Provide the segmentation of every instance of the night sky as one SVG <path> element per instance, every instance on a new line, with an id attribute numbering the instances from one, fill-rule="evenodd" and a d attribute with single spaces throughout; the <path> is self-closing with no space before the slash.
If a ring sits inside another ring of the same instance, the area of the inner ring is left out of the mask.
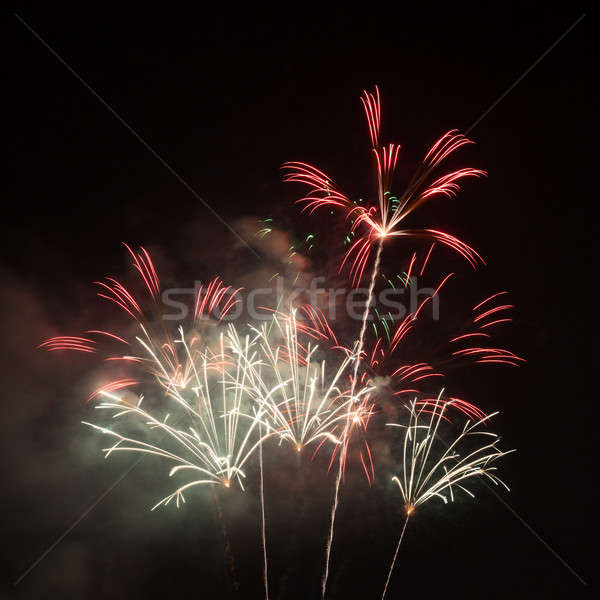
<path id="1" fill-rule="evenodd" d="M 529 361 L 523 368 L 461 369 L 448 374 L 447 385 L 475 400 L 485 411 L 502 411 L 493 428 L 503 435 L 503 447 L 519 450 L 500 466 L 512 493 L 493 494 L 475 483 L 476 501 L 426 505 L 410 525 L 388 597 L 576 597 L 593 586 L 596 553 L 589 551 L 597 497 L 594 491 L 596 392 L 591 378 L 597 278 L 592 213 L 597 198 L 589 158 L 594 156 L 591 76 L 594 59 L 591 30 L 595 15 L 584 17 L 481 121 L 477 121 L 586 11 L 575 2 L 556 9 L 541 3 L 487 4 L 473 9 L 366 5 L 363 13 L 294 5 L 270 11 L 224 9 L 223 13 L 50 11 L 25 6 L 6 21 L 7 94 L 15 98 L 14 108 L 5 114 L 8 127 L 8 185 L 3 206 L 4 249 L 0 259 L 2 335 L 2 596 L 20 598 L 262 597 L 259 509 L 254 483 L 245 495 L 233 492 L 222 499 L 240 591 L 234 592 L 211 491 L 192 493 L 183 509 L 148 511 L 168 483 L 164 466 L 145 459 L 122 478 L 136 459 L 124 454 L 104 462 L 100 450 L 104 443 L 80 425 L 94 410 L 85 403 L 95 374 L 84 357 L 42 355 L 35 347 L 49 335 L 82 331 L 110 314 L 96 300 L 91 283 L 108 273 L 119 276 L 129 269 L 122 240 L 148 247 L 167 286 L 222 275 L 233 283 L 269 272 L 202 203 L 198 196 L 237 230 L 251 219 L 271 217 L 287 232 L 312 230 L 326 240 L 335 217 L 304 218 L 293 204 L 301 189 L 281 182 L 280 163 L 302 159 L 324 168 L 352 195 L 366 194 L 372 187 L 367 134 L 359 98 L 364 87 L 381 86 L 384 139 L 402 143 L 400 175 L 409 175 L 437 136 L 454 127 L 466 132 L 477 143 L 461 153 L 455 164 L 488 170 L 487 179 L 468 182 L 456 200 L 438 200 L 412 215 L 412 226 L 438 226 L 467 241 L 485 257 L 487 266 L 475 273 L 450 253 L 440 255 L 461 277 L 450 298 L 456 305 L 507 289 L 518 310 L 506 344 Z M 317 598 L 333 476 L 326 477 L 324 461 L 299 465 L 274 444 L 266 473 L 272 598 Z M 343 490 L 332 560 L 329 598 L 378 598 L 402 521 L 399 495 L 383 475 L 370 490 L 357 472 Z M 411 244 L 394 242 L 386 256 L 386 268 L 406 264 Z M 321 245 L 314 269 L 331 270 L 331 254 Z M 76 522 L 76 526 L 22 578 L 26 571 Z M 196 192 L 191 192 L 139 138 Z"/>

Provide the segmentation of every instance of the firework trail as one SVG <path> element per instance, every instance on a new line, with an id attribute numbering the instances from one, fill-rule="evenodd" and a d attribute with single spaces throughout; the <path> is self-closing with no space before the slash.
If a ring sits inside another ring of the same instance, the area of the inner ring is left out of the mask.
<path id="1" fill-rule="evenodd" d="M 418 407 L 414 401 L 406 407 L 410 414 L 408 426 L 396 424 L 388 424 L 389 426 L 403 428 L 401 475 L 391 478 L 399 486 L 406 514 L 404 523 L 388 573 L 381 598 L 385 597 L 399 550 L 409 518 L 417 507 L 437 497 L 446 504 L 455 500 L 453 486 L 473 497 L 475 496 L 460 483 L 465 480 L 483 476 L 496 485 L 500 484 L 509 490 L 508 486 L 495 474 L 496 468 L 492 463 L 515 450 L 503 451 L 498 449 L 499 438 L 496 434 L 478 429 L 479 425 L 491 419 L 497 412 L 474 422 L 467 421 L 458 436 L 447 446 L 437 436 L 441 420 L 448 421 L 444 414 L 453 401 L 441 401 L 442 391 L 435 404 Z M 476 436 L 484 436 L 492 439 L 489 443 L 478 443 L 461 457 L 459 447 L 467 439 Z M 437 449 L 439 444 L 434 445 L 437 440 L 446 447 Z"/>
<path id="2" fill-rule="evenodd" d="M 219 526 L 224 542 L 224 552 L 226 571 L 226 576 L 229 576 L 233 588 L 235 592 L 239 592 L 239 583 L 235 566 L 235 560 L 231 545 L 230 539 L 228 533 L 225 518 L 216 492 L 216 488 L 213 485 L 212 490 L 211 489 L 216 509 Z"/>
<path id="3" fill-rule="evenodd" d="M 261 514 L 261 529 L 263 553 L 263 572 L 265 592 L 265 600 L 269 600 L 268 571 L 267 551 L 266 540 L 266 524 L 265 511 L 264 488 L 263 456 L 263 445 L 261 442 L 259 449 L 260 486 Z M 259 424 L 259 434 L 262 434 L 261 427 Z"/>
<path id="4" fill-rule="evenodd" d="M 414 230 L 402 229 L 398 226 L 411 213 L 430 198 L 437 195 L 454 197 L 460 189 L 458 181 L 466 177 L 479 177 L 486 174 L 479 169 L 465 168 L 444 175 L 428 184 L 431 175 L 444 160 L 463 145 L 471 143 L 467 138 L 453 130 L 441 137 L 430 150 L 405 191 L 399 198 L 392 195 L 390 190 L 394 173 L 396 169 L 400 146 L 396 144 L 382 145 L 380 141 L 381 109 L 379 90 L 376 86 L 374 94 L 365 90 L 361 98 L 368 125 L 372 153 L 375 159 L 377 182 L 377 203 L 369 207 L 360 206 L 348 198 L 324 172 L 306 163 L 300 162 L 289 162 L 282 165 L 286 173 L 283 181 L 301 183 L 309 187 L 309 193 L 299 200 L 311 214 L 320 207 L 341 207 L 350 221 L 352 233 L 365 225 L 367 230 L 354 242 L 342 260 L 340 271 L 348 262 L 352 281 L 356 286 L 360 283 L 373 247 L 377 247 L 366 304 L 356 349 L 354 387 L 358 371 L 372 295 L 379 268 L 383 240 L 390 237 L 426 238 L 443 244 L 458 252 L 474 267 L 481 258 L 478 253 L 462 241 L 447 233 L 432 229 Z M 337 507 L 340 481 L 343 469 L 341 464 L 338 469 L 329 535 L 327 540 L 325 573 L 322 584 L 322 599 L 325 595 L 329 565 L 330 548 L 333 535 L 333 524 Z M 341 452 L 340 463 L 344 460 Z"/>
<path id="5" fill-rule="evenodd" d="M 410 514 L 412 512 L 412 508 L 409 512 L 407 509 L 406 517 L 400 534 L 399 539 L 394 552 L 390 568 L 385 582 L 384 589 L 382 595 L 382 600 L 384 599 L 387 591 L 392 572 L 404 535 Z"/>
<path id="6" fill-rule="evenodd" d="M 318 348 L 309 341 L 305 347 L 298 339 L 299 328 L 295 309 L 288 315 L 278 312 L 273 319 L 282 337 L 282 344 L 274 348 L 269 326 L 264 325 L 260 330 L 255 329 L 264 360 L 259 363 L 260 368 L 254 381 L 256 399 L 281 441 L 290 442 L 298 453 L 309 444 L 319 441 L 316 453 L 325 441 L 330 441 L 341 448 L 336 486 L 339 490 L 347 448 L 348 425 L 355 418 L 360 420 L 371 388 L 363 387 L 356 392 L 357 360 L 353 354 L 348 352 L 332 377 L 325 381 L 326 366 L 324 360 L 318 365 L 313 365 L 314 355 Z M 337 386 L 352 364 L 354 373 L 349 393 L 343 391 Z M 314 333 L 318 330 L 303 325 L 301 331 Z M 331 526 L 327 546 L 330 552 L 333 530 Z M 333 433 L 342 423 L 342 434 L 337 437 Z M 361 332 L 361 339 L 364 338 L 364 327 Z M 270 381 L 275 381 L 275 385 L 266 384 Z M 318 391 L 316 385 L 318 381 L 321 385 Z M 240 356 L 247 355 L 240 349 Z M 334 500 L 337 505 L 337 493 Z"/>
<path id="7" fill-rule="evenodd" d="M 336 475 L 334 496 L 330 518 L 330 523 L 326 545 L 325 558 L 325 565 L 324 572 L 321 584 L 321 598 L 325 598 L 327 583 L 329 572 L 330 555 L 334 532 L 335 518 L 339 501 L 339 493 L 340 485 L 343 474 L 345 461 L 345 456 L 347 452 L 347 436 L 350 425 L 350 406 L 349 406 L 345 422 L 343 438 L 345 443 L 340 453 L 338 463 L 338 467 Z M 351 395 L 353 395 L 358 377 L 358 372 L 363 346 L 367 320 L 369 312 L 382 250 L 382 241 L 380 240 L 378 246 L 370 283 L 367 296 L 367 301 L 364 310 L 359 337 L 356 347 L 356 355 L 354 361 L 354 365 L 351 386 Z"/>

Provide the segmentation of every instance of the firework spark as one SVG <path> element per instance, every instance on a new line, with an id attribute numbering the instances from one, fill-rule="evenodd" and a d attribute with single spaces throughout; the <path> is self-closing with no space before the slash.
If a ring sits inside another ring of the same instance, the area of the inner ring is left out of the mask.
<path id="1" fill-rule="evenodd" d="M 433 174 L 446 159 L 463 146 L 474 143 L 454 129 L 443 135 L 431 148 L 401 195 L 395 197 L 391 191 L 392 181 L 397 165 L 400 148 L 399 144 L 382 145 L 380 139 L 381 117 L 381 105 L 379 91 L 375 86 L 375 93 L 364 91 L 361 99 L 367 120 L 377 179 L 376 202 L 366 206 L 355 203 L 322 171 L 304 162 L 287 162 L 282 166 L 285 172 L 284 181 L 301 183 L 309 188 L 309 193 L 298 201 L 310 214 L 322 207 L 341 208 L 350 222 L 352 233 L 366 226 L 366 232 L 360 235 L 353 243 L 342 261 L 340 269 L 349 262 L 352 280 L 356 286 L 360 282 L 374 246 L 391 237 L 405 237 L 429 239 L 447 246 L 460 254 L 474 267 L 483 260 L 475 250 L 465 243 L 448 233 L 434 229 L 402 229 L 401 224 L 414 210 L 434 196 L 455 197 L 460 189 L 459 180 L 470 177 L 481 177 L 487 175 L 484 171 L 472 168 L 461 168 L 432 180 Z"/>
<path id="2" fill-rule="evenodd" d="M 455 490 L 460 490 L 474 498 L 474 494 L 464 487 L 463 481 L 481 476 L 485 477 L 495 485 L 499 484 L 509 490 L 508 486 L 495 474 L 496 469 L 494 462 L 515 450 L 503 451 L 496 447 L 500 440 L 497 435 L 488 431 L 480 431 L 479 426 L 493 417 L 497 412 L 474 422 L 467 420 L 459 435 L 447 446 L 438 436 L 438 431 L 447 409 L 452 405 L 454 401 L 442 401 L 441 392 L 433 406 L 418 406 L 414 400 L 406 407 L 409 412 L 409 425 L 389 424 L 389 426 L 403 429 L 401 465 L 401 474 L 392 478 L 400 490 L 406 516 L 387 576 L 382 596 L 383 600 L 386 594 L 392 573 L 408 520 L 418 506 L 422 505 L 434 498 L 439 498 L 446 504 L 454 499 Z M 478 443 L 462 454 L 462 447 L 467 440 L 477 436 L 488 438 L 489 442 Z"/>
<path id="3" fill-rule="evenodd" d="M 252 371 L 255 375 L 248 386 L 253 388 L 254 397 L 281 441 L 289 443 L 298 453 L 311 444 L 328 441 L 338 445 L 342 443 L 343 435 L 333 435 L 347 419 L 348 410 L 352 413 L 360 404 L 363 398 L 368 397 L 369 387 L 363 387 L 354 396 L 341 387 L 354 357 L 349 354 L 334 368 L 332 373 L 324 360 L 318 360 L 316 356 L 320 349 L 317 344 L 299 339 L 300 330 L 294 309 L 286 318 L 281 313 L 272 319 L 276 326 L 275 332 L 265 324 L 259 329 L 254 329 L 256 336 L 255 340 L 260 349 L 260 361 L 255 361 Z M 238 344 L 233 345 L 249 365 L 253 358 L 247 356 L 243 347 Z M 280 344 L 273 343 L 277 333 L 281 340 Z"/>
<path id="4" fill-rule="evenodd" d="M 158 418 L 143 407 L 143 396 L 132 402 L 112 391 L 103 390 L 99 394 L 103 399 L 95 408 L 108 411 L 120 422 L 126 417 L 132 418 L 147 431 L 160 430 L 163 434 L 161 440 L 152 443 L 121 433 L 116 429 L 85 423 L 118 441 L 104 450 L 106 458 L 115 452 L 136 452 L 159 456 L 173 463 L 169 476 L 185 471 L 198 476 L 182 485 L 155 505 L 153 510 L 161 504 L 168 505 L 174 498 L 177 506 L 185 500 L 184 491 L 199 485 L 221 485 L 228 488 L 236 481 L 243 491 L 244 466 L 252 454 L 271 433 L 267 424 L 262 421 L 264 411 L 259 407 L 254 408 L 246 389 L 249 376 L 246 366 L 226 353 L 226 337 L 220 334 L 221 353 L 215 354 L 206 348 L 193 354 L 181 328 L 176 343 L 181 345 L 191 361 L 193 376 L 186 385 L 176 384 L 168 375 L 167 366 L 144 340 L 139 339 L 154 363 L 160 388 L 172 404 L 173 409 L 181 413 L 186 425 L 185 430 L 170 424 L 171 411 Z M 251 341 L 246 336 L 244 349 L 247 357 L 251 352 Z M 259 425 L 265 425 L 267 434 L 259 434 Z M 235 334 L 236 343 L 241 338 Z"/>
<path id="5" fill-rule="evenodd" d="M 56 336 L 43 341 L 38 348 L 45 351 L 72 351 L 96 355 L 106 361 L 134 370 L 134 375 L 113 380 L 104 384 L 90 394 L 88 401 L 106 393 L 136 386 L 141 383 L 139 374 L 150 375 L 159 379 L 163 386 L 184 387 L 194 379 L 192 355 L 185 352 L 179 352 L 173 333 L 164 327 L 164 323 L 159 327 L 155 325 L 160 295 L 160 282 L 156 269 L 148 252 L 142 246 L 136 254 L 128 245 L 124 244 L 132 258 L 132 263 L 143 284 L 144 296 L 140 298 L 138 292 L 127 288 L 113 277 L 106 277 L 104 281 L 95 282 L 101 289 L 97 296 L 114 304 L 135 321 L 139 335 L 134 336 L 97 329 L 87 330 L 85 336 Z M 240 301 L 239 294 L 241 288 L 235 289 L 224 284 L 217 276 L 209 284 L 200 286 L 194 298 L 191 327 L 196 332 L 190 337 L 189 346 L 194 354 L 205 336 L 208 323 L 220 323 Z M 138 356 L 135 349 L 142 349 L 142 353 Z"/>

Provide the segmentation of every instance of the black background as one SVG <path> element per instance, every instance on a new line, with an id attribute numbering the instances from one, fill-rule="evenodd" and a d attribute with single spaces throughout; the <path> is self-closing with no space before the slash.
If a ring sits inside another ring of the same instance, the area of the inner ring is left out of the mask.
<path id="1" fill-rule="evenodd" d="M 191 496 L 183 511 L 147 512 L 154 499 L 152 468 L 140 465 L 113 490 L 15 587 L 14 582 L 132 463 L 127 457 L 102 462 L 97 443 L 78 423 L 86 415 L 86 362 L 39 359 L 34 346 L 51 333 L 86 324 L 94 313 L 90 281 L 125 269 L 122 239 L 154 248 L 160 268 L 174 279 L 212 276 L 236 239 L 15 16 L 7 22 L 8 93 L 16 101 L 8 119 L 8 186 L 3 201 L 4 249 L 1 263 L 3 335 L 3 591 L 10 597 L 233 597 L 223 565 L 223 548 L 209 494 Z M 279 167 L 284 160 L 299 159 L 320 165 L 356 194 L 371 182 L 358 174 L 367 157 L 367 140 L 358 98 L 363 88 L 378 83 L 383 91 L 384 137 L 403 143 L 401 160 L 412 167 L 439 134 L 455 126 L 466 131 L 585 10 L 575 3 L 556 9 L 544 4 L 489 4 L 470 7 L 365 6 L 362 12 L 293 5 L 271 11 L 227 9 L 220 14 L 164 9 L 164 13 L 107 11 L 53 12 L 24 6 L 16 11 L 93 89 L 229 223 L 241 216 L 293 215 L 298 190 L 281 185 Z M 508 446 L 519 449 L 502 468 L 512 492 L 501 497 L 591 586 L 595 554 L 589 551 L 596 504 L 594 476 L 597 398 L 592 379 L 596 303 L 595 177 L 591 88 L 593 15 L 587 15 L 469 134 L 476 142 L 463 160 L 489 172 L 488 179 L 469 184 L 457 200 L 441 202 L 419 214 L 420 225 L 434 222 L 471 243 L 488 261 L 464 292 L 510 289 L 518 308 L 511 346 L 529 360 L 520 370 L 491 369 L 471 377 L 470 390 L 484 408 L 503 412 L 496 425 Z M 389 596 L 572 597 L 586 588 L 493 494 L 481 489 L 477 501 L 424 509 L 409 529 Z M 295 466 L 280 458 L 268 478 L 272 597 L 316 598 L 332 479 L 305 473 L 304 501 L 294 493 Z M 355 483 L 343 499 L 333 560 L 331 598 L 378 597 L 402 519 L 391 488 L 383 483 L 373 491 Z M 261 597 L 257 499 L 251 491 L 246 497 L 224 499 L 242 597 Z"/>

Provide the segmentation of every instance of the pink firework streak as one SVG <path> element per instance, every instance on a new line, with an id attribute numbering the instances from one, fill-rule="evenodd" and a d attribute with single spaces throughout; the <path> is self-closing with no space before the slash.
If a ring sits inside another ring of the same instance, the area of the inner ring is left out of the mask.
<path id="1" fill-rule="evenodd" d="M 374 94 L 365 90 L 361 99 L 367 120 L 377 180 L 377 201 L 367 206 L 359 205 L 348 197 L 327 174 L 310 164 L 295 161 L 283 163 L 284 181 L 300 183 L 309 188 L 308 193 L 297 201 L 304 205 L 303 210 L 312 214 L 318 209 L 325 207 L 341 209 L 349 221 L 353 232 L 362 232 L 343 258 L 339 271 L 348 264 L 353 285 L 359 285 L 373 249 L 377 242 L 390 237 L 404 237 L 428 239 L 442 244 L 459 253 L 474 267 L 484 260 L 474 249 L 449 233 L 435 229 L 403 229 L 400 224 L 416 209 L 426 201 L 436 196 L 455 197 L 460 189 L 459 181 L 469 177 L 481 177 L 487 175 L 484 171 L 472 168 L 463 168 L 434 178 L 434 173 L 443 162 L 460 148 L 473 142 L 455 130 L 445 133 L 431 148 L 401 195 L 397 198 L 390 193 L 398 161 L 400 145 L 394 143 L 382 145 L 380 141 L 381 109 L 379 90 L 376 86 Z"/>
<path id="2" fill-rule="evenodd" d="M 403 403 L 412 400 L 426 413 L 440 405 L 440 398 L 430 385 L 439 382 L 441 388 L 446 375 L 440 363 L 453 368 L 471 364 L 494 364 L 516 366 L 525 363 L 524 359 L 508 349 L 499 347 L 494 342 L 494 330 L 511 321 L 510 310 L 515 307 L 503 300 L 509 292 L 501 292 L 491 295 L 473 307 L 469 321 L 463 330 L 455 331 L 442 340 L 443 355 L 432 361 L 432 357 L 422 357 L 426 360 L 399 363 L 398 358 L 400 351 L 410 340 L 411 335 L 418 335 L 419 323 L 427 306 L 452 280 L 452 273 L 442 278 L 431 294 L 422 299 L 414 311 L 410 312 L 391 329 L 388 340 L 381 336 L 376 337 L 372 343 L 366 344 L 361 356 L 357 385 L 372 386 L 376 377 L 386 377 L 392 396 Z M 352 446 L 358 446 L 356 453 L 368 483 L 372 484 L 375 472 L 373 455 L 368 443 L 367 428 L 373 417 L 379 413 L 376 400 L 369 395 L 362 398 L 360 406 L 356 408 L 342 446 L 334 446 L 328 470 L 332 468 L 336 456 L 340 456 L 343 462 L 342 473 L 344 478 Z M 298 306 L 295 321 L 297 330 L 332 351 L 339 351 L 346 355 L 351 354 L 351 349 L 341 344 L 334 330 L 321 309 L 309 304 Z M 463 414 L 474 421 L 484 418 L 487 414 L 474 403 L 455 396 L 448 396 L 446 400 L 453 410 Z M 292 316 L 282 311 L 272 311 L 281 323 L 290 322 Z M 341 438 L 341 428 L 338 424 L 334 434 Z M 450 413 L 446 411 L 442 419 L 451 420 Z M 423 268 L 430 257 L 432 248 L 429 248 Z M 325 445 L 320 443 L 312 457 Z M 349 385 L 353 378 L 349 373 Z M 282 359 L 286 356 L 282 348 Z M 411 265 L 415 263 L 413 254 Z"/>
<path id="3" fill-rule="evenodd" d="M 72 351 L 103 356 L 104 361 L 117 362 L 125 367 L 141 364 L 148 366 L 150 373 L 165 385 L 167 394 L 171 385 L 186 386 L 192 377 L 193 361 L 189 355 L 180 356 L 173 337 L 163 326 L 158 335 L 150 335 L 152 328 L 151 315 L 156 313 L 161 291 L 160 280 L 152 260 L 146 249 L 142 247 L 136 252 L 128 245 L 123 243 L 132 259 L 132 264 L 141 281 L 145 299 L 140 299 L 135 291 L 129 289 L 113 277 L 107 277 L 102 281 L 93 282 L 99 287 L 98 297 L 110 301 L 136 322 L 152 352 L 160 356 L 167 372 L 162 372 L 153 368 L 149 358 L 132 355 L 135 342 L 113 332 L 96 329 L 86 331 L 85 336 L 55 336 L 41 343 L 37 348 L 47 351 Z M 199 328 L 210 319 L 219 324 L 240 301 L 239 294 L 242 288 L 235 289 L 224 284 L 217 276 L 206 285 L 200 287 L 195 296 L 193 308 L 193 325 Z M 99 395 L 134 387 L 141 383 L 137 378 L 121 376 L 104 384 L 90 394 L 88 402 Z M 200 340 L 197 335 L 188 340 L 189 349 L 194 353 Z M 149 300 L 151 305 L 145 308 Z"/>

